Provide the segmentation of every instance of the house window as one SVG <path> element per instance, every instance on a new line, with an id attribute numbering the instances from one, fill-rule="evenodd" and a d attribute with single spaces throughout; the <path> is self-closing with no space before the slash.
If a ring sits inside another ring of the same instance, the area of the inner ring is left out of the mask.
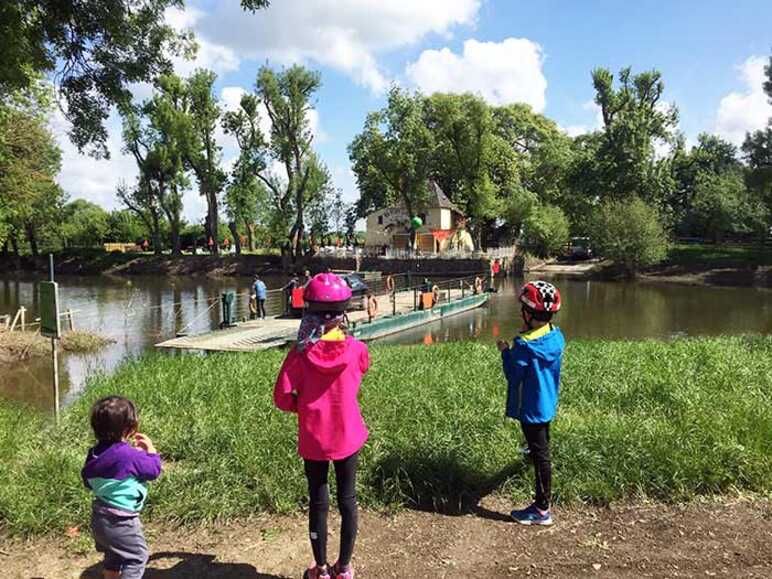
<path id="1" fill-rule="evenodd" d="M 379 216 L 378 217 L 378 223 L 379 225 L 383 225 L 383 216 L 381 215 Z"/>
<path id="2" fill-rule="evenodd" d="M 425 213 L 420 213 L 419 216 L 424 225 L 428 225 L 427 216 L 427 214 Z"/>

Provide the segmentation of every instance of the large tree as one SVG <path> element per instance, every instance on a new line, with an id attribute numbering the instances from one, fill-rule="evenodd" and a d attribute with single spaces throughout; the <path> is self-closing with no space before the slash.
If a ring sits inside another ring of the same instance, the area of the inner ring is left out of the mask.
<path id="1" fill-rule="evenodd" d="M 167 8 L 184 8 L 184 0 L 3 0 L 0 4 L 0 96 L 31 87 L 39 73 L 50 74 L 56 81 L 64 102 L 66 114 L 72 122 L 71 139 L 81 149 L 89 147 L 97 154 L 107 154 L 105 121 L 112 105 L 129 103 L 131 99 L 130 84 L 141 82 L 150 82 L 160 74 L 172 71 L 171 55 L 190 54 L 195 47 L 190 32 L 177 33 L 164 21 Z M 241 0 L 242 8 L 252 11 L 266 7 L 268 0 Z"/>
<path id="2" fill-rule="evenodd" d="M 50 91 L 46 84 L 38 82 L 34 87 L 25 91 L 17 91 L 0 103 L 0 244 L 4 244 L 6 236 L 10 236 L 15 251 L 18 252 L 18 239 L 26 236 L 33 254 L 38 253 L 38 232 L 45 226 L 49 230 L 58 223 L 56 213 L 64 199 L 64 194 L 54 180 L 60 169 L 61 153 L 47 125 L 46 118 L 50 103 Z"/>
<path id="3" fill-rule="evenodd" d="M 297 65 L 279 72 L 263 66 L 257 75 L 255 95 L 244 95 L 237 111 L 226 113 L 223 124 L 226 132 L 235 135 L 240 151 L 232 182 L 242 178 L 239 173 L 244 171 L 255 175 L 269 192 L 273 203 L 267 219 L 274 241 L 294 258 L 302 254 L 308 207 L 325 188 L 330 179 L 329 173 L 315 155 L 312 147 L 313 137 L 309 119 L 313 97 L 320 85 L 320 74 Z M 270 135 L 263 135 L 259 125 L 260 104 L 270 120 Z M 274 167 L 278 162 L 286 175 L 286 179 L 278 178 Z"/>
<path id="4" fill-rule="evenodd" d="M 219 229 L 219 196 L 226 181 L 226 175 L 221 166 L 222 160 L 221 146 L 216 142 L 216 132 L 221 112 L 217 98 L 213 92 L 213 85 L 216 79 L 215 73 L 205 70 L 198 70 L 187 80 L 186 87 L 188 102 L 188 114 L 185 155 L 187 164 L 191 168 L 197 179 L 200 194 L 205 198 L 207 205 L 207 214 L 205 225 L 207 236 L 215 241 L 213 248 L 215 253 L 219 253 L 218 235 Z"/>
<path id="5" fill-rule="evenodd" d="M 426 202 L 428 195 L 427 181 L 433 174 L 436 143 L 435 136 L 426 124 L 425 101 L 422 95 L 408 93 L 395 86 L 390 90 L 386 106 L 379 111 L 368 114 L 362 132 L 357 135 L 349 146 L 349 155 L 360 193 L 358 209 L 361 216 L 388 205 L 401 204 L 410 218 Z"/>

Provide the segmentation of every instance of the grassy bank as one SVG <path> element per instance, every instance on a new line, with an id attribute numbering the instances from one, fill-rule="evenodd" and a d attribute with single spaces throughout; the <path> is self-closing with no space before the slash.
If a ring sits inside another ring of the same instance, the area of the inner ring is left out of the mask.
<path id="1" fill-rule="evenodd" d="M 13 363 L 35 357 L 51 356 L 51 346 L 50 339 L 42 336 L 36 332 L 26 331 L 0 332 L 0 365 Z M 80 331 L 70 331 L 62 334 L 59 347 L 64 351 L 76 353 L 85 353 L 97 351 L 115 341 L 92 333 Z"/>
<path id="2" fill-rule="evenodd" d="M 221 354 L 203 357 L 155 355 L 128 363 L 111 376 L 93 379 L 82 399 L 67 412 L 60 432 L 44 428 L 43 419 L 18 409 L 0 406 L 0 522 L 9 532 L 25 534 L 56 530 L 86 521 L 89 498 L 77 478 L 90 439 L 87 409 L 95 397 L 118 392 L 136 399 L 142 413 L 142 429 L 152 437 L 166 459 L 167 471 L 153 487 L 146 513 L 150 519 L 184 523 L 247 516 L 264 511 L 290 511 L 303 504 L 305 491 L 301 464 L 295 453 L 295 418 L 272 409 L 271 389 L 283 352 L 273 351 L 256 354 Z M 740 337 L 659 342 L 571 342 L 566 354 L 561 407 L 552 434 L 557 501 L 602 503 L 629 497 L 647 497 L 669 501 L 687 500 L 697 495 L 738 491 L 770 493 L 772 482 L 772 337 Z M 455 512 L 476 502 L 481 495 L 496 491 L 516 500 L 528 498 L 531 472 L 518 453 L 520 436 L 514 423 L 503 418 L 505 389 L 497 351 L 491 345 L 457 343 L 426 347 L 372 347 L 373 367 L 365 380 L 361 402 L 372 436 L 362 456 L 359 485 L 361 502 L 372 507 L 410 506 Z"/>

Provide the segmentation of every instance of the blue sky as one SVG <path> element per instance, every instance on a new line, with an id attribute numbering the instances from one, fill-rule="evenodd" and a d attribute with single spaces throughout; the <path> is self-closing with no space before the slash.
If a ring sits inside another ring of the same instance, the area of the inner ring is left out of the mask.
<path id="1" fill-rule="evenodd" d="M 196 62 L 176 62 L 177 71 L 184 75 L 198 65 L 214 69 L 219 76 L 216 88 L 225 108 L 235 105 L 242 90 L 252 90 L 257 69 L 265 62 L 279 67 L 298 62 L 321 71 L 323 84 L 315 103 L 316 148 L 349 201 L 358 197 L 345 148 L 362 126 L 366 113 L 384 105 L 384 91 L 394 82 L 412 89 L 478 93 L 494 104 L 525 101 L 573 135 L 598 127 L 589 72 L 599 65 L 615 71 L 629 65 L 636 71 L 656 68 L 662 72 L 666 86 L 665 101 L 679 106 L 681 129 L 692 143 L 700 131 L 715 132 L 738 144 L 745 131 L 764 126 L 772 110 L 761 90 L 762 67 L 772 48 L 772 8 L 767 0 L 666 0 L 611 1 L 545 0 L 537 2 L 518 0 L 274 0 L 271 9 L 251 15 L 240 10 L 238 0 L 188 0 L 186 12 L 170 11 L 167 18 L 176 27 L 193 29 L 201 45 Z M 131 181 L 136 173 L 132 160 L 120 153 L 119 122 L 111 118 L 113 160 L 97 162 L 78 155 L 62 135 L 65 162 L 60 181 L 70 196 L 87 198 L 108 207 L 116 207 L 115 186 L 120 179 Z M 186 216 L 191 222 L 203 216 L 203 201 L 193 192 L 186 196 Z M 236 155 L 233 143 L 222 136 L 226 163 Z M 63 135 L 67 124 L 60 118 L 53 121 L 54 130 Z M 136 98 L 148 95 L 149 87 L 138 86 Z"/>

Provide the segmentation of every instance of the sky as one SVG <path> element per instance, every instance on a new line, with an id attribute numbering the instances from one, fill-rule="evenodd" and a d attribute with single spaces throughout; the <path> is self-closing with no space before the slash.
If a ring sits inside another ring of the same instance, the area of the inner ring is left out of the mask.
<path id="1" fill-rule="evenodd" d="M 168 9 L 167 22 L 180 29 L 193 29 L 200 47 L 194 62 L 175 59 L 175 71 L 185 76 L 198 67 L 210 68 L 219 75 L 215 89 L 224 109 L 236 107 L 242 92 L 253 91 L 257 71 L 264 63 L 279 69 L 298 62 L 321 73 L 322 83 L 310 118 L 315 147 L 347 201 L 356 200 L 358 193 L 346 146 L 362 128 L 366 114 L 383 106 L 387 89 L 394 83 L 410 90 L 477 93 L 493 105 L 523 101 L 550 118 L 572 136 L 600 127 L 590 76 L 592 68 L 605 67 L 616 73 L 629 65 L 636 72 L 653 69 L 661 70 L 665 84 L 664 101 L 678 106 L 680 129 L 692 144 L 700 132 L 714 132 L 739 146 L 746 131 L 765 127 L 772 110 L 762 90 L 763 68 L 772 50 L 772 6 L 768 0 L 642 0 L 630 1 L 608 0 L 364 0 L 273 0 L 271 8 L 251 14 L 240 9 L 239 0 L 187 0 L 185 10 Z M 121 152 L 119 119 L 113 114 L 109 121 L 111 159 L 98 161 L 78 153 L 66 136 L 68 124 L 59 113 L 50 122 L 63 150 L 63 166 L 58 180 L 71 199 L 84 198 L 110 209 L 120 206 L 114 191 L 121 181 L 132 183 L 137 173 L 134 161 Z M 186 193 L 184 215 L 190 223 L 203 221 L 205 201 L 193 190 Z M 234 142 L 220 131 L 225 166 L 231 166 L 237 154 Z M 152 88 L 140 84 L 133 90 L 137 101 L 148 97 Z"/>

